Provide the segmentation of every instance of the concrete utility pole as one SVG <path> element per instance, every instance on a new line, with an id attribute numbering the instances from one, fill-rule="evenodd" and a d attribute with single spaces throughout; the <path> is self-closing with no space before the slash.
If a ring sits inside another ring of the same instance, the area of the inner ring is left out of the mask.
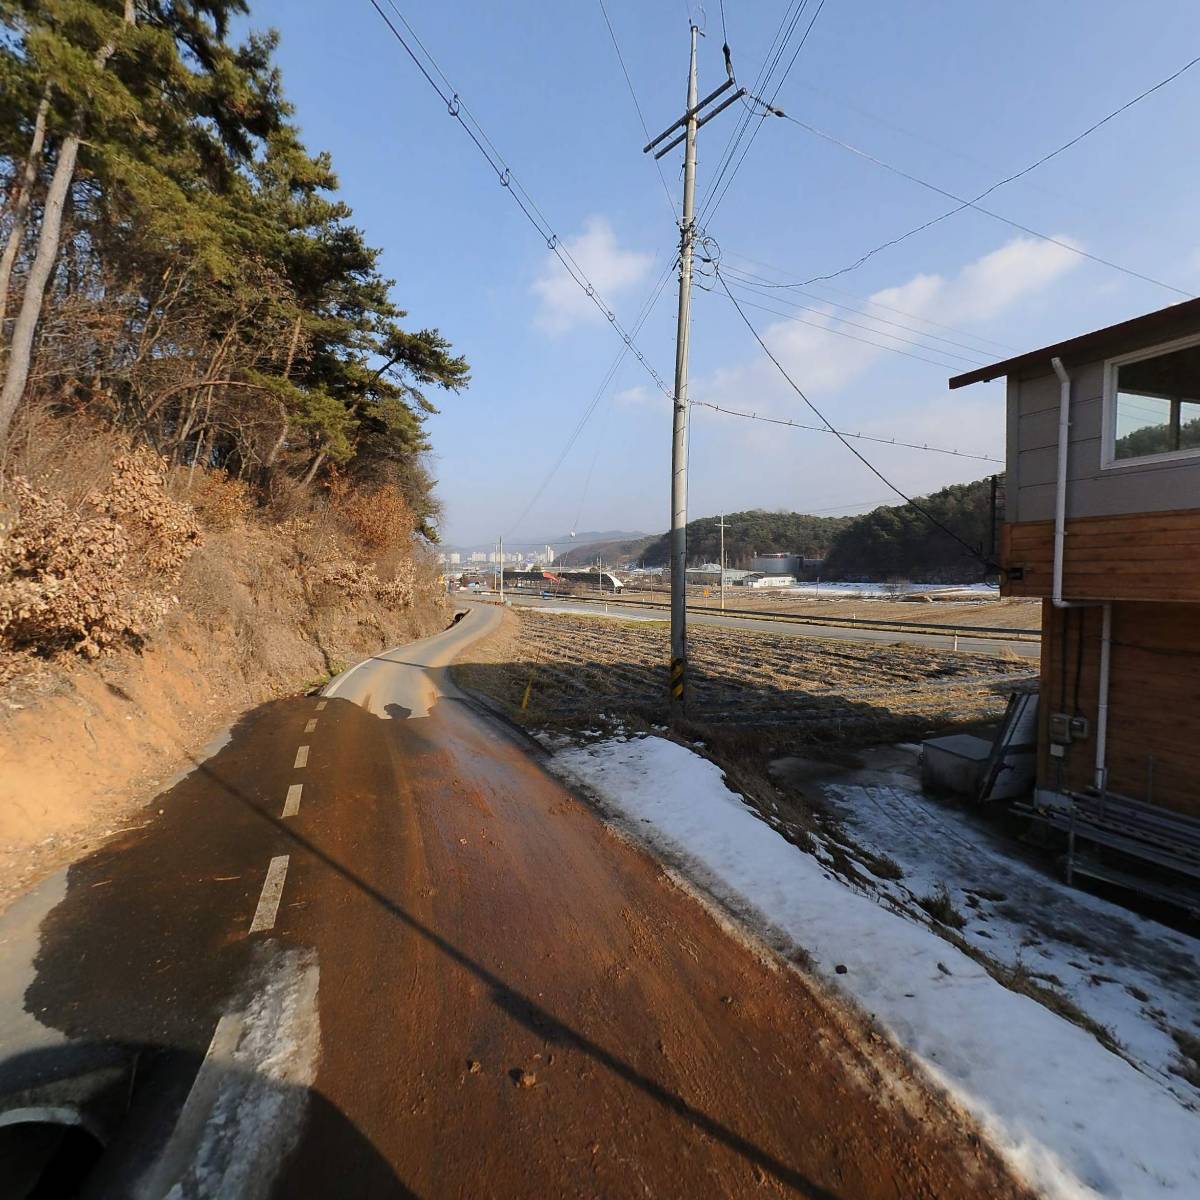
<path id="1" fill-rule="evenodd" d="M 686 585 L 687 459 L 688 408 L 687 394 L 693 249 L 695 240 L 694 206 L 696 163 L 696 138 L 698 129 L 746 93 L 740 89 L 701 117 L 704 108 L 733 85 L 732 76 L 701 101 L 697 103 L 697 59 L 698 27 L 690 26 L 690 64 L 685 114 L 642 149 L 649 152 L 680 128 L 684 130 L 654 155 L 657 160 L 681 143 L 685 144 L 683 205 L 681 223 L 677 340 L 673 409 L 671 480 L 671 638 L 670 693 L 672 717 L 682 717 L 686 700 Z"/>
<path id="2" fill-rule="evenodd" d="M 504 560 L 503 537 L 499 537 L 499 549 L 498 553 L 499 561 L 499 601 L 502 606 L 504 603 Z"/>
<path id="3" fill-rule="evenodd" d="M 720 569 L 720 606 L 722 613 L 725 608 L 725 556 L 724 533 L 727 526 L 724 519 L 724 515 L 722 514 L 719 521 L 720 541 L 719 563 Z"/>

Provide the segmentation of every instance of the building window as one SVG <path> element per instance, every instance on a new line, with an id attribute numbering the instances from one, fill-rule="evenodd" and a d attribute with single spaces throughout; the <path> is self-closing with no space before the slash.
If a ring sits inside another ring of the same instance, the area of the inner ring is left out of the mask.
<path id="1" fill-rule="evenodd" d="M 1110 460 L 1115 463 L 1133 460 L 1200 452 L 1200 342 L 1141 353 L 1114 360 L 1109 364 Z"/>

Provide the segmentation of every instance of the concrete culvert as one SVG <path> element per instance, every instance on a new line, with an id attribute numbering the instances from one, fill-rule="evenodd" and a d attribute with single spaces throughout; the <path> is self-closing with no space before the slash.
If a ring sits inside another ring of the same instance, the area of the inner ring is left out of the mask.
<path id="1" fill-rule="evenodd" d="M 0 1113 L 0 1200 L 68 1200 L 78 1197 L 104 1149 L 101 1140 L 85 1127 L 78 1112 L 70 1108 L 30 1108 Z"/>

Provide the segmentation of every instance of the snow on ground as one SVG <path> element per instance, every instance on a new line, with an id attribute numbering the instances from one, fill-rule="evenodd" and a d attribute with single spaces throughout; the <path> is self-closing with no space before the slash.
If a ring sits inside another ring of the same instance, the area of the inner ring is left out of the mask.
<path id="1" fill-rule="evenodd" d="M 865 583 L 839 582 L 832 583 L 815 582 L 769 589 L 759 589 L 763 591 L 778 591 L 786 595 L 834 598 L 893 599 L 909 594 L 933 595 L 946 594 L 984 600 L 998 597 L 998 589 L 995 585 L 986 583 L 964 584 L 891 584 L 875 582 Z"/>
<path id="2" fill-rule="evenodd" d="M 997 1148 L 1033 1187 L 1055 1200 L 1200 1196 L 1200 1119 L 1169 1092 L 1160 1078 L 1141 1073 L 1086 1032 L 1026 996 L 1007 990 L 973 960 L 884 896 L 852 888 L 761 820 L 725 783 L 717 765 L 662 737 L 619 737 L 557 752 L 551 761 L 556 770 L 594 793 L 622 819 L 622 824 L 735 910 L 807 951 L 816 969 L 879 1021 L 973 1115 Z"/>
<path id="3" fill-rule="evenodd" d="M 913 771 L 863 771 L 855 782 L 828 784 L 823 789 L 854 843 L 869 851 L 890 856 L 905 871 L 902 880 L 877 882 L 878 890 L 915 912 L 915 900 L 944 889 L 966 923 L 959 932 L 971 944 L 1006 967 L 1024 969 L 1039 983 L 1066 994 L 1087 1016 L 1110 1031 L 1128 1058 L 1189 1106 L 1200 1111 L 1200 1091 L 1177 1072 L 1182 1063 L 1173 1030 L 1200 1037 L 1200 942 L 1109 902 L 1063 884 L 1000 843 L 968 813 L 921 794 Z"/>
<path id="4" fill-rule="evenodd" d="M 308 950 L 284 949 L 269 940 L 261 949 L 244 1009 L 222 1016 L 177 1123 L 159 1157 L 135 1192 L 139 1200 L 221 1200 L 227 1196 L 245 1200 L 267 1200 L 276 1174 L 299 1137 L 320 1054 L 318 995 L 319 971 L 315 953 Z"/>

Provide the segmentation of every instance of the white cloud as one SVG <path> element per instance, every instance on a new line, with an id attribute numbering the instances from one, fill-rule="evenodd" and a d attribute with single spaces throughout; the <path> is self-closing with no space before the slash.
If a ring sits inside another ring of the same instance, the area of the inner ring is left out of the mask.
<path id="1" fill-rule="evenodd" d="M 590 281 L 601 299 L 613 305 L 620 292 L 645 280 L 653 262 L 653 255 L 622 248 L 608 220 L 601 216 L 592 216 L 585 221 L 582 233 L 561 243 Z M 603 313 L 578 285 L 555 253 L 548 252 L 539 275 L 531 286 L 540 303 L 535 319 L 536 326 L 549 334 L 562 334 L 582 323 L 604 320 Z"/>
<path id="2" fill-rule="evenodd" d="M 946 356 L 972 352 L 933 341 L 919 330 L 967 343 L 971 338 L 923 323 L 921 318 L 965 329 L 976 327 L 990 334 L 993 320 L 1047 294 L 1081 260 L 1067 248 L 1020 236 L 949 274 L 923 273 L 874 294 L 862 307 L 879 318 L 911 326 L 910 330 L 880 325 L 877 333 L 843 325 L 836 309 L 797 313 L 810 325 L 764 317 L 753 308 L 746 311 L 779 361 L 822 411 L 843 430 L 1003 457 L 1004 407 L 1002 384 L 949 394 L 946 378 L 972 364 Z M 887 490 L 829 436 L 721 416 L 698 408 L 691 456 L 695 512 L 719 511 L 721 507 L 820 507 L 856 493 L 888 503 Z M 813 425 L 820 424 L 765 356 L 755 348 L 742 361 L 694 379 L 693 399 Z M 857 441 L 856 446 L 911 495 L 922 494 L 951 482 L 975 479 L 1001 468 L 995 463 Z M 893 341 L 895 349 L 954 364 L 943 368 L 928 366 L 840 336 L 838 331 L 884 344 L 886 331 L 928 345 L 928 349 Z M 874 324 L 860 315 L 843 313 L 851 322 Z"/>
<path id="3" fill-rule="evenodd" d="M 625 408 L 645 408 L 656 405 L 661 402 L 666 404 L 666 398 L 656 391 L 652 392 L 649 387 L 641 385 L 635 385 L 613 394 L 612 402 L 615 406 Z"/>
<path id="4" fill-rule="evenodd" d="M 961 342 L 961 335 L 921 323 L 923 319 L 963 327 L 989 320 L 1050 287 L 1081 261 L 1066 247 L 1031 238 L 1019 237 L 967 264 L 952 276 L 921 273 L 902 284 L 875 292 L 866 302 L 866 308 L 879 322 L 853 314 L 844 314 L 855 325 L 845 325 L 835 308 L 797 314 L 807 325 L 784 319 L 758 326 L 761 336 L 788 372 L 818 403 L 843 391 L 883 360 L 902 367 L 906 360 L 889 356 L 888 347 L 906 355 L 948 362 L 937 388 L 944 388 L 945 376 L 972 365 L 954 356 L 971 352 L 936 340 L 941 337 Z M 796 417 L 800 402 L 771 362 L 761 355 L 738 365 L 717 370 L 692 391 L 696 398 L 777 415 L 785 412 Z M 887 419 L 905 418 L 892 407 Z M 974 357 L 987 358 L 982 349 Z"/>
<path id="5" fill-rule="evenodd" d="M 1067 248 L 1076 244 L 1060 234 L 1055 240 L 1067 244 L 1059 245 L 1039 239 L 1020 237 L 968 264 L 952 280 L 934 275 L 920 275 L 903 285 L 876 293 L 870 299 L 876 304 L 883 304 L 928 318 L 967 324 L 994 318 L 1017 302 L 1047 288 L 1080 263 L 1080 257 Z"/>

